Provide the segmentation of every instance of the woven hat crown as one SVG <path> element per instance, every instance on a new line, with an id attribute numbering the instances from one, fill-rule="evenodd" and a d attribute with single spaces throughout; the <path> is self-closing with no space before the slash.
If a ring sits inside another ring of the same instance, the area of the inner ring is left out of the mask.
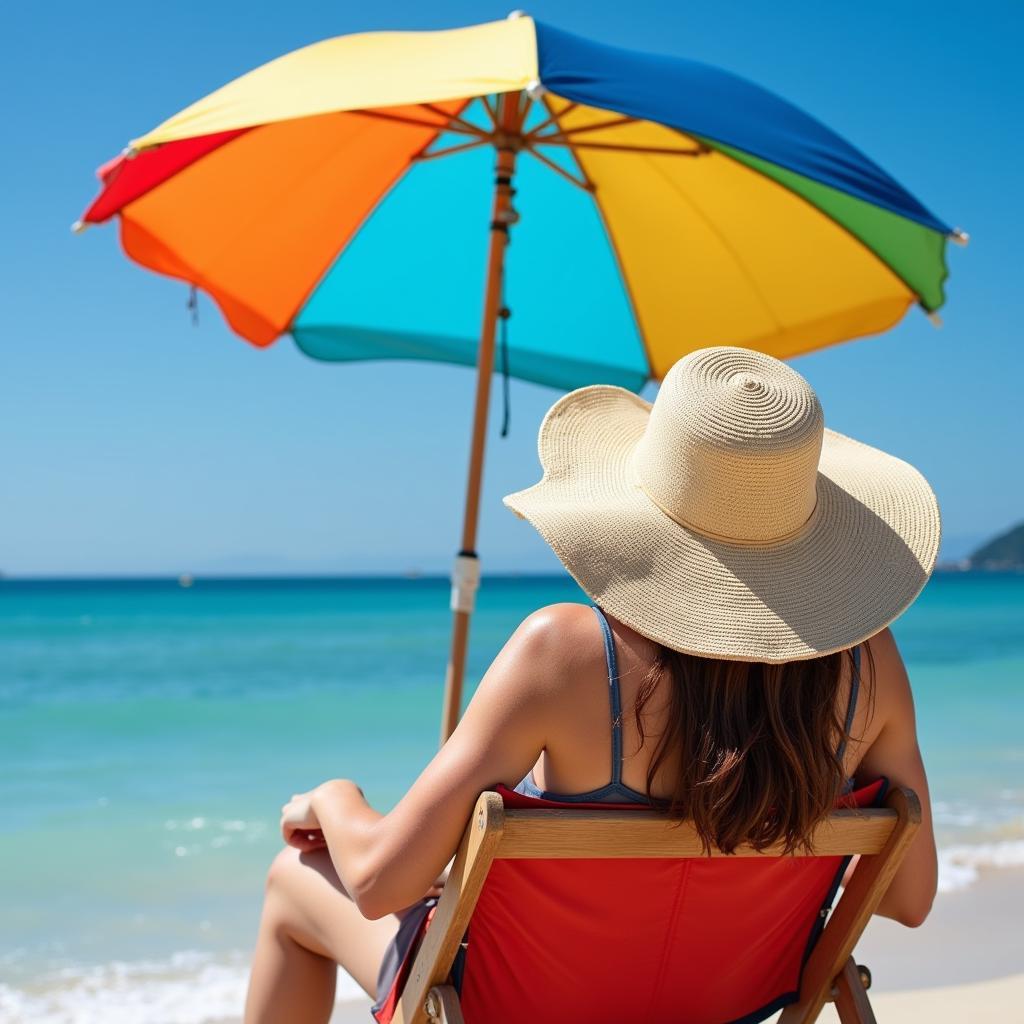
<path id="1" fill-rule="evenodd" d="M 715 540 L 741 544 L 766 545 L 783 542 L 801 533 L 813 516 L 817 501 L 817 480 L 824 433 L 824 419 L 819 399 L 805 379 L 786 364 L 765 354 L 741 348 L 717 347 L 695 351 L 674 365 L 665 378 L 652 409 L 647 428 L 632 457 L 636 482 L 654 503 L 679 524 Z"/>

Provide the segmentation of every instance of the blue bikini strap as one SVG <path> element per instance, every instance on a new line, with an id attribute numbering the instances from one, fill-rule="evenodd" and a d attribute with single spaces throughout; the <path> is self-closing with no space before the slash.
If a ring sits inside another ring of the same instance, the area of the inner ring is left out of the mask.
<path id="1" fill-rule="evenodd" d="M 593 608 L 602 629 L 608 678 L 612 731 L 612 784 L 621 783 L 622 769 L 622 719 L 618 669 L 614 637 L 606 617 L 601 608 L 594 604 Z M 859 645 L 853 649 L 854 668 L 848 705 L 844 726 L 844 736 L 838 751 L 838 757 L 843 758 L 847 742 L 846 737 L 850 734 L 855 717 L 861 679 L 861 650 Z"/>
<path id="2" fill-rule="evenodd" d="M 609 624 L 603 612 L 597 605 L 592 605 L 601 626 L 603 636 L 608 677 L 612 728 L 612 784 L 621 784 L 622 770 L 622 748 L 621 703 L 616 653 L 614 638 Z"/>
<path id="3" fill-rule="evenodd" d="M 853 651 L 854 669 L 847 712 L 844 727 L 844 735 L 838 751 L 839 759 L 843 757 L 847 743 L 847 738 L 850 734 L 855 716 L 861 678 L 860 667 L 861 660 L 860 655 L 860 644 Z"/>

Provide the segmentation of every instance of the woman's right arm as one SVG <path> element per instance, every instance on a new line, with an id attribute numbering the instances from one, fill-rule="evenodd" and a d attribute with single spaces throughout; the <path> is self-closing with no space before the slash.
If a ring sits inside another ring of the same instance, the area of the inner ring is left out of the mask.
<path id="1" fill-rule="evenodd" d="M 500 782 L 513 787 L 530 770 L 566 712 L 564 678 L 573 671 L 572 652 L 582 649 L 588 657 L 598 656 L 593 644 L 593 614 L 583 605 L 555 605 L 534 613 L 520 626 L 487 671 L 455 731 L 394 809 L 384 816 L 369 806 L 355 782 L 335 779 L 313 790 L 311 809 L 324 834 L 329 853 L 343 885 L 364 916 L 377 919 L 408 906 L 431 889 L 458 846 L 480 792 Z"/>
<path id="2" fill-rule="evenodd" d="M 909 927 L 916 927 L 923 923 L 930 911 L 937 887 L 937 856 L 927 778 L 918 743 L 913 697 L 905 666 L 890 630 L 886 629 L 869 641 L 874 673 L 871 685 L 875 714 L 883 721 L 880 731 L 861 760 L 857 770 L 858 781 L 869 781 L 885 775 L 892 786 L 904 786 L 913 790 L 920 800 L 922 811 L 921 825 L 876 913 L 893 919 Z"/>

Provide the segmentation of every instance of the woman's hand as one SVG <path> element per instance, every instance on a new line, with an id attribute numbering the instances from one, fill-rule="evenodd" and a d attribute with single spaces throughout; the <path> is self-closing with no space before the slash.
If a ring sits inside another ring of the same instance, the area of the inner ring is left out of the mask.
<path id="1" fill-rule="evenodd" d="M 319 822 L 312 806 L 315 790 L 300 794 L 294 794 L 289 802 L 283 805 L 280 825 L 283 839 L 286 844 L 294 847 L 303 852 L 310 852 L 326 847 L 326 842 Z"/>

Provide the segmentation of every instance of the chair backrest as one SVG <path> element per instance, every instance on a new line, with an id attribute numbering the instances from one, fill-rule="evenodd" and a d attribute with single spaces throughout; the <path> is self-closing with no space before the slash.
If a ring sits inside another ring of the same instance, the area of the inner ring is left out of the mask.
<path id="1" fill-rule="evenodd" d="M 445 982 L 455 960 L 465 1024 L 682 1020 L 712 1024 L 761 1020 L 785 1005 L 827 998 L 832 978 L 842 967 L 874 906 L 862 912 L 892 872 L 884 870 L 914 824 L 913 795 L 901 790 L 892 808 L 874 809 L 886 789 L 882 780 L 853 794 L 815 832 L 812 856 L 740 848 L 732 855 L 704 851 L 693 827 L 636 805 L 559 805 L 502 789 L 481 796 L 436 915 L 412 967 L 398 1019 L 413 1021 L 429 987 Z M 839 943 L 818 941 L 846 864 L 854 853 L 876 862 L 865 874 L 857 906 L 845 914 Z M 457 956 L 467 925 L 469 939 L 463 955 Z"/>

